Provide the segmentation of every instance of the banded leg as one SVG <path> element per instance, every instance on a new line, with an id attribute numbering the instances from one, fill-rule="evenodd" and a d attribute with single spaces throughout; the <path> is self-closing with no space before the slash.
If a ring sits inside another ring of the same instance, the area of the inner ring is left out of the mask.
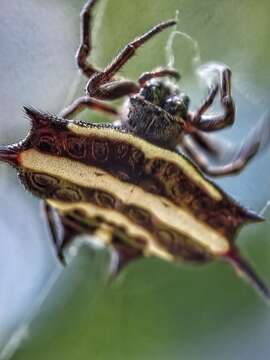
<path id="1" fill-rule="evenodd" d="M 80 31 L 81 42 L 76 54 L 77 65 L 84 75 L 88 77 L 88 78 L 98 71 L 93 65 L 87 63 L 87 59 L 92 49 L 91 29 L 92 25 L 92 17 L 91 13 L 93 8 L 98 0 L 88 0 L 81 10 L 80 18 L 81 22 L 81 26 Z"/>
<path id="2" fill-rule="evenodd" d="M 103 100 L 111 100 L 119 98 L 123 96 L 132 94 L 138 92 L 140 88 L 137 84 L 131 81 L 125 80 L 120 80 L 114 81 L 113 77 L 135 53 L 137 49 L 143 45 L 144 43 L 155 35 L 167 28 L 176 24 L 175 20 L 169 20 L 169 21 L 161 23 L 151 29 L 147 32 L 141 36 L 136 38 L 131 42 L 125 46 L 123 50 L 117 55 L 110 65 L 107 66 L 104 71 L 94 74 L 89 80 L 86 88 L 89 95 L 96 98 Z"/>
<path id="3" fill-rule="evenodd" d="M 111 115 L 119 116 L 117 109 L 112 106 L 100 101 L 94 99 L 89 97 L 90 96 L 84 96 L 77 99 L 70 105 L 63 110 L 59 115 L 60 117 L 68 119 L 75 118 L 73 117 L 80 113 L 85 109 L 88 108 L 94 110 L 104 112 Z"/>
<path id="4" fill-rule="evenodd" d="M 220 90 L 221 104 L 224 110 L 223 114 L 211 115 L 207 115 L 203 114 L 209 107 L 212 103 L 214 99 L 214 90 L 209 96 L 205 103 L 199 108 L 198 112 L 194 114 L 193 118 L 195 119 L 194 125 L 200 130 L 207 132 L 219 130 L 224 128 L 233 124 L 235 116 L 235 109 L 234 102 L 231 95 L 231 72 L 229 68 L 219 65 L 217 70 L 220 74 Z"/>

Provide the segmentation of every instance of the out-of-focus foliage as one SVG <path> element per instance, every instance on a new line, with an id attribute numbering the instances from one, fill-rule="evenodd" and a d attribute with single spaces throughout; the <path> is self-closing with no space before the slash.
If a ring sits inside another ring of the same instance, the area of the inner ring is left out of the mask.
<path id="1" fill-rule="evenodd" d="M 153 259 L 146 259 L 133 264 L 111 285 L 105 285 L 109 257 L 105 251 L 92 252 L 85 245 L 66 269 L 61 270 L 54 257 L 42 218 L 38 218 L 37 201 L 24 192 L 16 180 L 14 171 L 1 164 L 0 171 L 0 235 L 1 239 L 0 270 L 0 346 L 4 351 L 1 358 L 7 358 L 23 334 L 26 338 L 11 358 L 18 360 L 68 359 L 123 360 L 163 360 L 186 359 L 190 360 L 253 359 L 264 360 L 270 357 L 269 335 L 270 327 L 270 309 L 247 284 L 239 279 L 227 264 L 215 263 L 202 267 L 178 266 Z M 126 42 L 158 22 L 175 16 L 176 9 L 180 11 L 178 28 L 198 42 L 202 62 L 217 61 L 227 63 L 233 70 L 233 90 L 237 105 L 237 121 L 233 128 L 221 134 L 239 142 L 265 110 L 269 109 L 270 81 L 269 19 L 270 1 L 196 0 L 140 0 L 136 1 L 112 0 L 100 0 L 98 15 L 95 22 L 93 59 L 103 68 Z M 0 143 L 12 142 L 24 135 L 28 126 L 21 113 L 21 106 L 26 103 L 56 113 L 69 103 L 76 94 L 83 94 L 84 81 L 77 73 L 74 58 L 79 38 L 79 13 L 83 0 L 15 1 L 1 0 L 0 47 L 1 96 Z M 242 175 L 218 181 L 225 189 L 247 206 L 259 210 L 270 197 L 270 151 L 249 166 Z M 270 241 L 268 220 L 265 224 L 253 225 L 242 230 L 237 242 L 263 276 L 270 281 Z M 182 86 L 192 97 L 192 106 L 198 106 L 207 89 L 199 86 L 192 67 L 193 51 L 192 43 L 178 36 L 173 46 L 175 65 L 182 73 Z M 152 40 L 125 67 L 121 73 L 134 79 L 142 72 L 166 63 L 165 44 L 170 30 Z M 60 274 L 47 297 L 48 284 L 55 275 Z M 84 119 L 97 119 L 96 114 L 83 113 Z M 36 306 L 45 297 L 42 307 Z M 33 319 L 27 327 L 32 314 Z"/>

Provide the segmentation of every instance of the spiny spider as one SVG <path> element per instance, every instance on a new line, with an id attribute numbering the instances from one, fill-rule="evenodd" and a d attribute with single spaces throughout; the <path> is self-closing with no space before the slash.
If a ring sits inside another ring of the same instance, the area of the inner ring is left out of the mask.
<path id="1" fill-rule="evenodd" d="M 255 139 L 249 138 L 235 154 L 232 161 L 224 165 L 216 166 L 211 166 L 208 160 L 200 150 L 202 148 L 211 155 L 221 154 L 224 145 L 209 138 L 205 133 L 221 130 L 233 124 L 235 117 L 235 107 L 231 92 L 231 71 L 226 65 L 216 64 L 214 71 L 218 73 L 219 83 L 211 87 L 208 96 L 196 112 L 189 111 L 190 98 L 182 92 L 176 82 L 180 78 L 180 74 L 175 69 L 167 68 L 162 68 L 152 71 L 143 73 L 136 82 L 130 80 L 117 78 L 116 74 L 135 53 L 138 48 L 155 35 L 169 27 L 176 25 L 176 20 L 171 20 L 160 23 L 126 45 L 106 68 L 102 71 L 86 61 L 92 49 L 91 31 L 92 19 L 92 10 L 98 0 L 88 0 L 81 11 L 81 43 L 76 55 L 77 64 L 82 73 L 89 79 L 86 88 L 86 95 L 77 99 L 59 114 L 62 118 L 70 119 L 86 108 L 102 111 L 118 117 L 114 124 L 154 143 L 169 149 L 182 150 L 207 174 L 213 176 L 223 176 L 241 171 L 255 154 L 259 148 L 260 142 L 260 136 Z M 205 114 L 212 105 L 218 93 L 220 93 L 220 100 L 223 110 L 221 114 Z M 103 102 L 117 99 L 128 96 L 120 113 L 115 107 Z"/>
<path id="2" fill-rule="evenodd" d="M 236 203 L 230 196 L 204 176 L 200 169 L 207 174 L 216 176 L 230 174 L 240 171 L 269 138 L 269 121 L 260 123 L 227 164 L 218 166 L 210 166 L 206 154 L 217 156 L 223 152 L 223 146 L 209 137 L 207 133 L 225 128 L 234 122 L 235 108 L 231 93 L 231 72 L 227 66 L 218 64 L 213 67 L 219 79 L 211 89 L 206 99 L 196 112 L 189 111 L 189 97 L 180 90 L 177 82 L 181 77 L 175 69 L 163 68 L 142 74 L 137 82 L 116 77 L 117 73 L 144 43 L 158 33 L 176 24 L 175 19 L 160 23 L 141 36 L 136 38 L 123 49 L 102 72 L 86 61 L 92 47 L 91 38 L 92 9 L 98 0 L 89 0 L 81 11 L 81 43 L 76 56 L 78 67 L 89 80 L 86 87 L 86 96 L 80 97 L 57 117 L 25 106 L 25 112 L 31 120 L 31 129 L 24 140 L 12 145 L 0 146 L 0 159 L 16 167 L 21 181 L 26 189 L 43 200 L 46 217 L 59 260 L 65 263 L 64 252 L 76 236 L 84 234 L 94 235 L 118 256 L 114 269 L 115 275 L 131 261 L 144 256 L 155 256 L 171 261 L 184 261 L 200 263 L 220 258 L 230 262 L 269 299 L 270 291 L 248 263 L 240 254 L 234 242 L 240 228 L 247 223 L 262 221 L 260 216 Z M 115 124 L 97 124 L 65 119 L 72 118 L 86 107 L 117 116 Z M 213 103 L 218 93 L 223 110 L 220 114 L 210 115 L 206 113 Z M 106 101 L 122 98 L 126 99 L 120 112 Z M 192 160 L 183 155 L 182 151 L 187 153 Z"/>

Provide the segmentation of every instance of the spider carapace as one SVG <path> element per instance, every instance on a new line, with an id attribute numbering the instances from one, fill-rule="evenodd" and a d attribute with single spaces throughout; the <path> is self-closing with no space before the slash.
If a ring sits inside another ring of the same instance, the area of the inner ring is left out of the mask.
<path id="1" fill-rule="evenodd" d="M 81 12 L 81 42 L 76 56 L 78 67 L 87 78 L 86 95 L 77 99 L 57 117 L 25 106 L 25 111 L 31 122 L 31 130 L 25 139 L 16 144 L 0 147 L 0 159 L 16 167 L 20 178 L 26 189 L 43 200 L 45 213 L 58 257 L 64 263 L 64 250 L 77 235 L 84 234 L 94 235 L 119 257 L 113 273 L 116 273 L 132 260 L 145 256 L 156 256 L 171 261 L 184 261 L 203 263 L 218 258 L 228 260 L 258 288 L 265 296 L 270 297 L 269 290 L 236 248 L 235 237 L 242 226 L 247 223 L 261 221 L 261 217 L 239 205 L 212 182 L 206 178 L 204 174 L 215 176 L 230 174 L 240 171 L 256 153 L 260 145 L 259 137 L 249 137 L 236 152 L 232 162 L 212 167 L 207 160 L 207 153 L 216 156 L 222 151 L 222 146 L 212 141 L 206 133 L 222 129 L 234 122 L 235 108 L 231 92 L 231 71 L 227 66 L 218 64 L 214 67 L 219 79 L 209 90 L 209 94 L 199 109 L 193 112 L 189 110 L 189 97 L 180 90 L 178 83 L 180 77 L 176 69 L 162 68 L 142 74 L 137 82 L 117 77 L 117 73 L 144 43 L 156 34 L 176 24 L 174 20 L 161 23 L 127 44 L 103 71 L 86 62 L 91 50 L 91 33 L 92 9 L 97 1 L 87 1 Z M 86 107 L 115 116 L 115 123 L 99 124 L 70 120 Z M 209 115 L 208 111 L 219 93 L 222 109 L 221 113 Z M 122 98 L 126 99 L 120 111 L 106 101 Z M 256 133 L 264 131 L 263 125 Z"/>

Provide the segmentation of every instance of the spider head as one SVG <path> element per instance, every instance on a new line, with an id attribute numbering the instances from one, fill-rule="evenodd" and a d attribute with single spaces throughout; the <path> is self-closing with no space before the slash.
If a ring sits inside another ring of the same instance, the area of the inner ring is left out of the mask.
<path id="1" fill-rule="evenodd" d="M 187 115 L 190 100 L 188 96 L 179 90 L 179 88 L 174 83 L 162 80 L 163 79 L 153 79 L 148 81 L 145 85 L 141 90 L 139 94 L 146 101 L 161 108 L 173 116 L 179 117 L 185 119 Z"/>
<path id="2" fill-rule="evenodd" d="M 189 97 L 181 92 L 174 82 L 167 81 L 163 79 L 152 79 L 143 86 L 138 94 L 131 96 L 126 104 L 122 118 L 122 125 L 135 134 L 157 144 L 167 147 L 173 147 L 179 142 L 183 132 L 183 127 L 188 117 Z"/>

